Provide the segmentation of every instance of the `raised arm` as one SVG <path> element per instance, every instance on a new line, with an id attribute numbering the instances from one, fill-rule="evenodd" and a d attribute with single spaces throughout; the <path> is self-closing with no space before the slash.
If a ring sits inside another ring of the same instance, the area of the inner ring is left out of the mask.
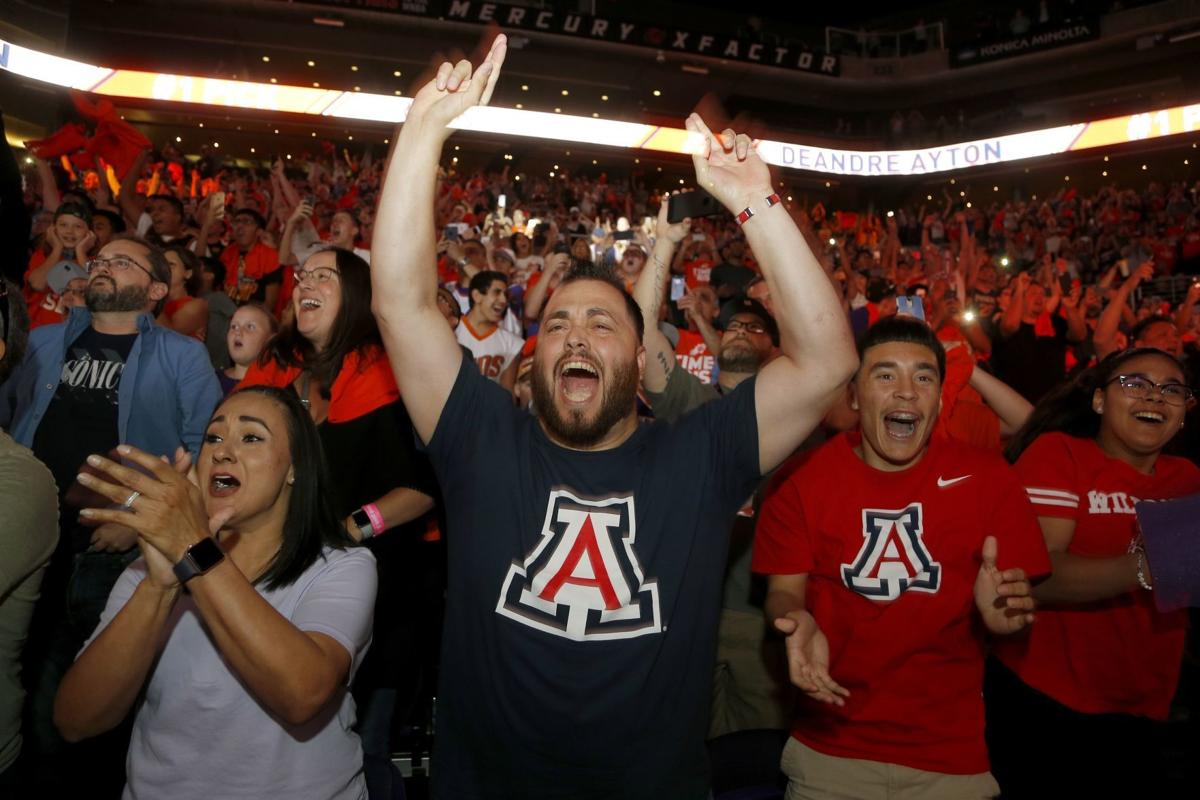
<path id="1" fill-rule="evenodd" d="M 765 474 L 793 452 L 818 423 L 854 374 L 858 361 L 850 329 L 833 286 L 782 203 L 767 208 L 766 198 L 773 194 L 769 172 L 749 138 L 726 129 L 718 139 L 695 113 L 687 121 L 688 129 L 702 137 L 701 150 L 693 155 L 698 184 L 717 197 L 732 214 L 750 208 L 754 214 L 743 226 L 748 243 L 757 258 L 769 288 L 779 328 L 781 354 L 757 375 L 755 390 L 760 467 Z"/>
<path id="2" fill-rule="evenodd" d="M 643 344 L 646 350 L 646 366 L 643 377 L 643 386 L 648 393 L 660 394 L 665 390 L 668 379 L 676 365 L 674 349 L 659 327 L 659 314 L 665 298 L 666 288 L 670 281 L 672 256 L 678 245 L 690 231 L 691 221 L 687 219 L 675 225 L 667 223 L 668 196 L 664 195 L 658 214 L 657 235 L 649 261 L 643 268 L 634 286 L 633 295 L 642 313 L 644 325 Z"/>
<path id="3" fill-rule="evenodd" d="M 382 190 L 378 224 L 372 244 L 372 305 L 401 395 L 418 435 L 427 442 L 431 439 L 455 380 L 462 358 L 457 342 L 436 305 L 437 282 L 433 210 L 438 163 L 451 121 L 473 106 L 486 105 L 494 89 L 506 51 L 506 36 L 498 35 L 480 68 L 473 72 L 470 62 L 442 63 L 434 78 L 419 90 L 397 137 Z"/>
<path id="4" fill-rule="evenodd" d="M 1000 332 L 1003 337 L 1011 336 L 1019 330 L 1024 312 L 1025 295 L 1031 280 L 1030 273 L 1021 271 L 1013 282 L 1013 287 L 1009 304 L 1002 315 L 999 327 Z"/>
<path id="5" fill-rule="evenodd" d="M 1138 266 L 1118 288 L 1114 290 L 1107 304 L 1098 318 L 1096 327 L 1093 333 L 1093 341 L 1097 357 L 1102 359 L 1117 349 L 1116 338 L 1122 319 L 1124 310 L 1128 307 L 1128 300 L 1141 282 L 1153 276 L 1153 263 L 1147 262 Z"/>
<path id="6" fill-rule="evenodd" d="M 1200 281 L 1194 281 L 1190 285 L 1184 300 L 1176 310 L 1174 317 L 1176 328 L 1181 336 L 1190 330 L 1195 307 L 1200 301 Z"/>
<path id="7" fill-rule="evenodd" d="M 1015 434 L 1024 424 L 1033 411 L 1033 405 L 1008 385 L 976 365 L 973 369 L 968 384 L 975 389 L 999 418 L 1001 434 L 1007 436 Z"/>
<path id="8" fill-rule="evenodd" d="M 293 246 L 293 239 L 299 227 L 312 224 L 308 221 L 313 209 L 306 203 L 302 202 L 297 206 L 292 214 L 288 218 L 281 234 L 279 248 L 279 264 L 284 265 L 300 265 Z"/>
<path id="9" fill-rule="evenodd" d="M 524 301 L 523 314 L 527 322 L 536 321 L 539 317 L 552 285 L 558 277 L 565 273 L 571 262 L 571 257 L 565 253 L 552 253 L 547 256 L 541 273 L 541 277 L 534 286 L 527 291 Z"/>
<path id="10" fill-rule="evenodd" d="M 48 160 L 41 158 L 36 158 L 36 166 L 41 186 L 43 209 L 52 212 L 56 211 L 61 202 L 61 198 L 52 168 Z"/>
<path id="11" fill-rule="evenodd" d="M 132 229 L 136 229 L 145 205 L 145 198 L 137 193 L 137 181 L 141 177 L 150 154 L 148 150 L 142 150 L 135 159 L 133 164 L 122 178 L 118 198 L 119 207 L 127 222 Z"/>

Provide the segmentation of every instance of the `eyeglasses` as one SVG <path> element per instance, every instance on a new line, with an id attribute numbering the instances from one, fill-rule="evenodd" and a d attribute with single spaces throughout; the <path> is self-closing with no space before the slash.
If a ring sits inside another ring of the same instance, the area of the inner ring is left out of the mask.
<path id="1" fill-rule="evenodd" d="M 726 325 L 725 332 L 734 332 L 744 330 L 749 333 L 754 334 L 763 334 L 767 332 L 766 326 L 759 322 L 736 320 L 732 320 Z"/>
<path id="2" fill-rule="evenodd" d="M 1173 382 L 1158 384 L 1142 376 L 1134 375 L 1119 375 L 1108 382 L 1119 382 L 1125 396 L 1131 399 L 1140 400 L 1151 399 L 1156 389 L 1165 403 L 1175 406 L 1185 406 L 1194 396 L 1193 390 L 1184 384 Z"/>
<path id="3" fill-rule="evenodd" d="M 113 272 L 124 272 L 134 267 L 140 269 L 155 281 L 160 282 L 149 269 L 127 256 L 115 256 L 110 258 L 97 257 L 88 261 L 84 266 L 89 275 L 99 268 L 106 268 Z"/>
<path id="4" fill-rule="evenodd" d="M 340 273 L 337 270 L 329 267 L 318 267 L 310 270 L 300 269 L 299 268 L 294 270 L 295 279 L 297 284 L 306 282 L 311 278 L 314 283 L 321 284 L 327 283 Z"/>

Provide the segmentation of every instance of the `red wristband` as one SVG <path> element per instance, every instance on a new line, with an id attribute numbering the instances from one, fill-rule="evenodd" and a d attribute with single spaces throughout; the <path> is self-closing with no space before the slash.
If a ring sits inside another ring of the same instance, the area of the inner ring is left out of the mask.
<path id="1" fill-rule="evenodd" d="M 739 225 L 744 225 L 748 220 L 754 216 L 754 212 L 750 206 L 748 206 L 735 216 Z M 777 193 L 773 193 L 765 198 L 766 202 L 768 208 L 772 207 L 780 202 L 780 198 Z"/>

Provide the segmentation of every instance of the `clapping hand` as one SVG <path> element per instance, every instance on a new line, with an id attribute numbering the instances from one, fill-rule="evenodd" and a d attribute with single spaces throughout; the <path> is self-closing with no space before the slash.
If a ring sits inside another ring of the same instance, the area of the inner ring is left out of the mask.
<path id="1" fill-rule="evenodd" d="M 89 465 L 113 480 L 105 480 L 95 475 L 81 473 L 78 479 L 82 484 L 119 505 L 112 509 L 87 508 L 80 512 L 85 518 L 103 523 L 119 523 L 136 531 L 153 580 L 162 588 L 170 588 L 176 583 L 171 566 L 181 560 L 190 546 L 219 530 L 228 520 L 234 509 L 227 508 L 210 518 L 205 509 L 201 490 L 184 474 L 191 467 L 188 459 L 177 456 L 175 466 L 128 445 L 118 447 L 119 455 L 141 468 L 134 469 L 97 455 L 88 457 Z"/>

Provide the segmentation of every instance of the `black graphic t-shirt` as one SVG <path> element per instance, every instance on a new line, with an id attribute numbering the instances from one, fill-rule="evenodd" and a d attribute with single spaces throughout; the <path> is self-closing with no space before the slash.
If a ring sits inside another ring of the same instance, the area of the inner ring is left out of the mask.
<path id="1" fill-rule="evenodd" d="M 513 408 L 508 392 L 482 377 L 465 358 L 428 450 L 445 497 L 448 521 L 449 577 L 434 765 L 434 796 L 446 800 L 482 798 L 647 798 L 704 798 L 708 792 L 704 739 L 707 730 L 716 633 L 731 520 L 760 477 L 753 380 L 673 423 L 644 423 L 621 447 L 601 452 L 576 452 L 551 443 L 533 416 Z"/>
<path id="2" fill-rule="evenodd" d="M 32 450 L 51 470 L 61 494 L 71 485 L 87 457 L 94 453 L 105 454 L 118 444 L 118 392 L 121 376 L 138 334 L 103 334 L 89 327 L 68 347 L 58 387 L 35 433 Z"/>

